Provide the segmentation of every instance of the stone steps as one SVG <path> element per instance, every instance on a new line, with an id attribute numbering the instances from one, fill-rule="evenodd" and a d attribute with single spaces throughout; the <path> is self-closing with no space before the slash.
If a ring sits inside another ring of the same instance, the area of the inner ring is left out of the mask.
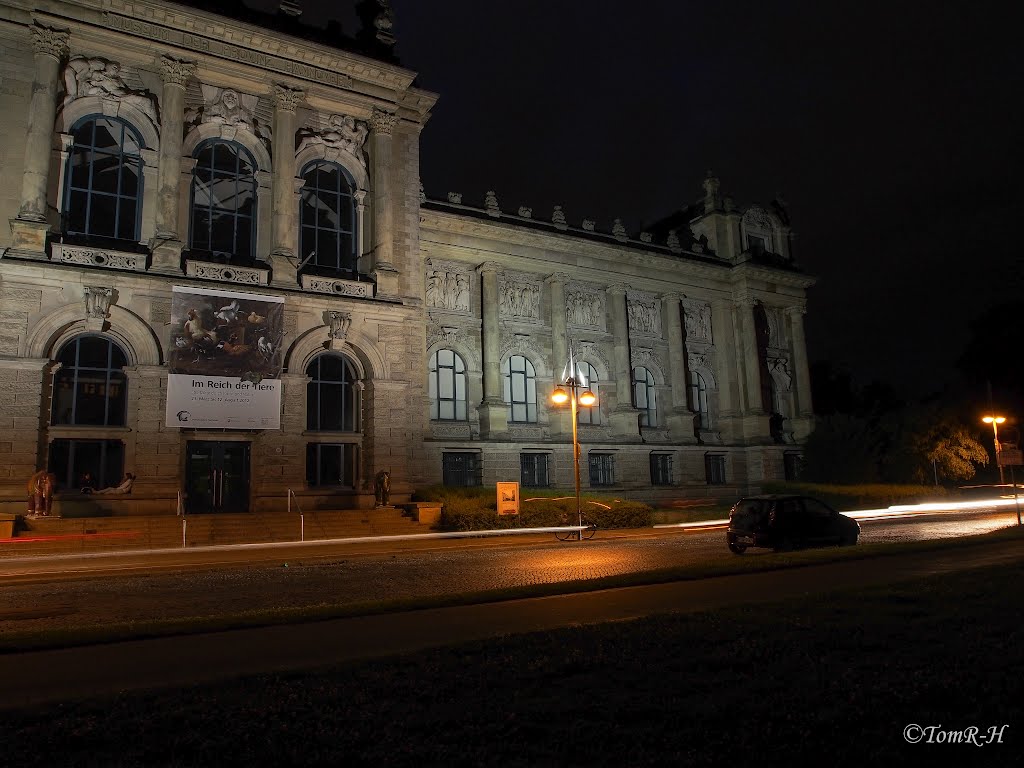
<path id="1" fill-rule="evenodd" d="M 186 519 L 185 539 L 189 547 L 236 544 L 299 541 L 303 531 L 305 540 L 427 533 L 431 528 L 417 522 L 401 509 L 307 511 L 300 522 L 299 513 L 273 512 L 209 515 L 189 515 Z M 25 518 L 13 540 L 0 540 L 0 557 L 139 549 L 177 548 L 182 546 L 182 518 L 175 515 L 84 518 Z"/>

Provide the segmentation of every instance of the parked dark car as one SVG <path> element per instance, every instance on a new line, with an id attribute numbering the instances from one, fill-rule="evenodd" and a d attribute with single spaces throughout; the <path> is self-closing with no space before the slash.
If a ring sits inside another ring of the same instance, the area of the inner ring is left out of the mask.
<path id="1" fill-rule="evenodd" d="M 848 546 L 857 544 L 861 526 L 854 520 L 838 512 L 819 500 L 810 497 L 795 495 L 762 495 L 742 498 L 731 508 L 727 533 L 727 545 L 733 553 L 741 554 L 749 547 L 763 547 L 783 551 L 806 547 L 830 545 Z"/>

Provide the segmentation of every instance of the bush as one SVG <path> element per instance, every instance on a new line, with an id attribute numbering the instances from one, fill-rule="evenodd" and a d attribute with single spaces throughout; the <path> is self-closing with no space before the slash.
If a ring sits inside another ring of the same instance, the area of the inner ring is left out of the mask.
<path id="1" fill-rule="evenodd" d="M 440 530 L 457 531 L 542 527 L 577 524 L 575 496 L 565 497 L 564 492 L 550 489 L 529 489 L 521 501 L 519 515 L 497 515 L 496 488 L 490 487 L 456 488 L 433 486 L 416 492 L 414 500 L 442 502 Z M 653 508 L 644 503 L 589 496 L 581 498 L 584 522 L 595 524 L 600 528 L 631 528 L 650 527 L 653 523 Z"/>
<path id="2" fill-rule="evenodd" d="M 947 499 L 952 495 L 950 491 L 940 486 L 918 485 L 872 484 L 848 485 L 809 483 L 781 483 L 766 482 L 761 485 L 765 493 L 791 493 L 808 495 L 819 499 L 840 511 L 867 508 L 883 508 L 895 504 L 909 504 Z"/>

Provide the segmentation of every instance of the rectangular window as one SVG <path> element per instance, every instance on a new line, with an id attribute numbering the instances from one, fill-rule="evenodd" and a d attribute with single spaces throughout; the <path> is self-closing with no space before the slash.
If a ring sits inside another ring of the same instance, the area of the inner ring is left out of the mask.
<path id="1" fill-rule="evenodd" d="M 614 471 L 614 456 L 609 454 L 595 454 L 591 453 L 588 457 L 589 463 L 589 477 L 591 486 L 609 486 L 615 484 Z"/>
<path id="2" fill-rule="evenodd" d="M 724 454 L 710 454 L 705 454 L 705 462 L 706 482 L 710 485 L 724 485 L 726 482 L 726 463 Z"/>
<path id="3" fill-rule="evenodd" d="M 124 447 L 122 441 L 108 440 L 59 439 L 50 443 L 48 469 L 57 476 L 57 489 L 77 491 L 84 485 L 83 477 L 87 472 L 94 478 L 97 489 L 118 486 L 122 480 L 124 472 Z"/>
<path id="4" fill-rule="evenodd" d="M 673 484 L 672 471 L 672 456 L 669 454 L 650 454 L 650 461 L 651 481 L 653 485 L 667 486 Z"/>
<path id="5" fill-rule="evenodd" d="M 802 464 L 802 456 L 797 453 L 784 453 L 784 477 L 786 481 L 798 481 Z"/>
<path id="6" fill-rule="evenodd" d="M 308 443 L 306 454 L 306 484 L 311 487 L 321 486 L 355 488 L 356 483 L 358 447 L 353 444 L 340 444 Z"/>
<path id="7" fill-rule="evenodd" d="M 521 462 L 521 487 L 546 487 L 550 486 L 548 468 L 548 455 L 540 453 L 521 453 L 520 458 Z"/>
<path id="8" fill-rule="evenodd" d="M 473 452 L 445 452 L 442 457 L 443 467 L 443 484 L 447 486 L 477 486 L 481 485 L 482 466 L 479 453 Z"/>

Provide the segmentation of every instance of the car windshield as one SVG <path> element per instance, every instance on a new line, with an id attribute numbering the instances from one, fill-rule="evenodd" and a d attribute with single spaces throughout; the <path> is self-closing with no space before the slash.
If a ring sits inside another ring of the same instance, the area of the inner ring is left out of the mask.
<path id="1" fill-rule="evenodd" d="M 755 527 L 767 520 L 767 503 L 762 500 L 749 499 L 745 499 L 738 502 L 733 508 L 731 517 L 731 521 L 734 527 L 744 529 L 750 529 Z"/>

